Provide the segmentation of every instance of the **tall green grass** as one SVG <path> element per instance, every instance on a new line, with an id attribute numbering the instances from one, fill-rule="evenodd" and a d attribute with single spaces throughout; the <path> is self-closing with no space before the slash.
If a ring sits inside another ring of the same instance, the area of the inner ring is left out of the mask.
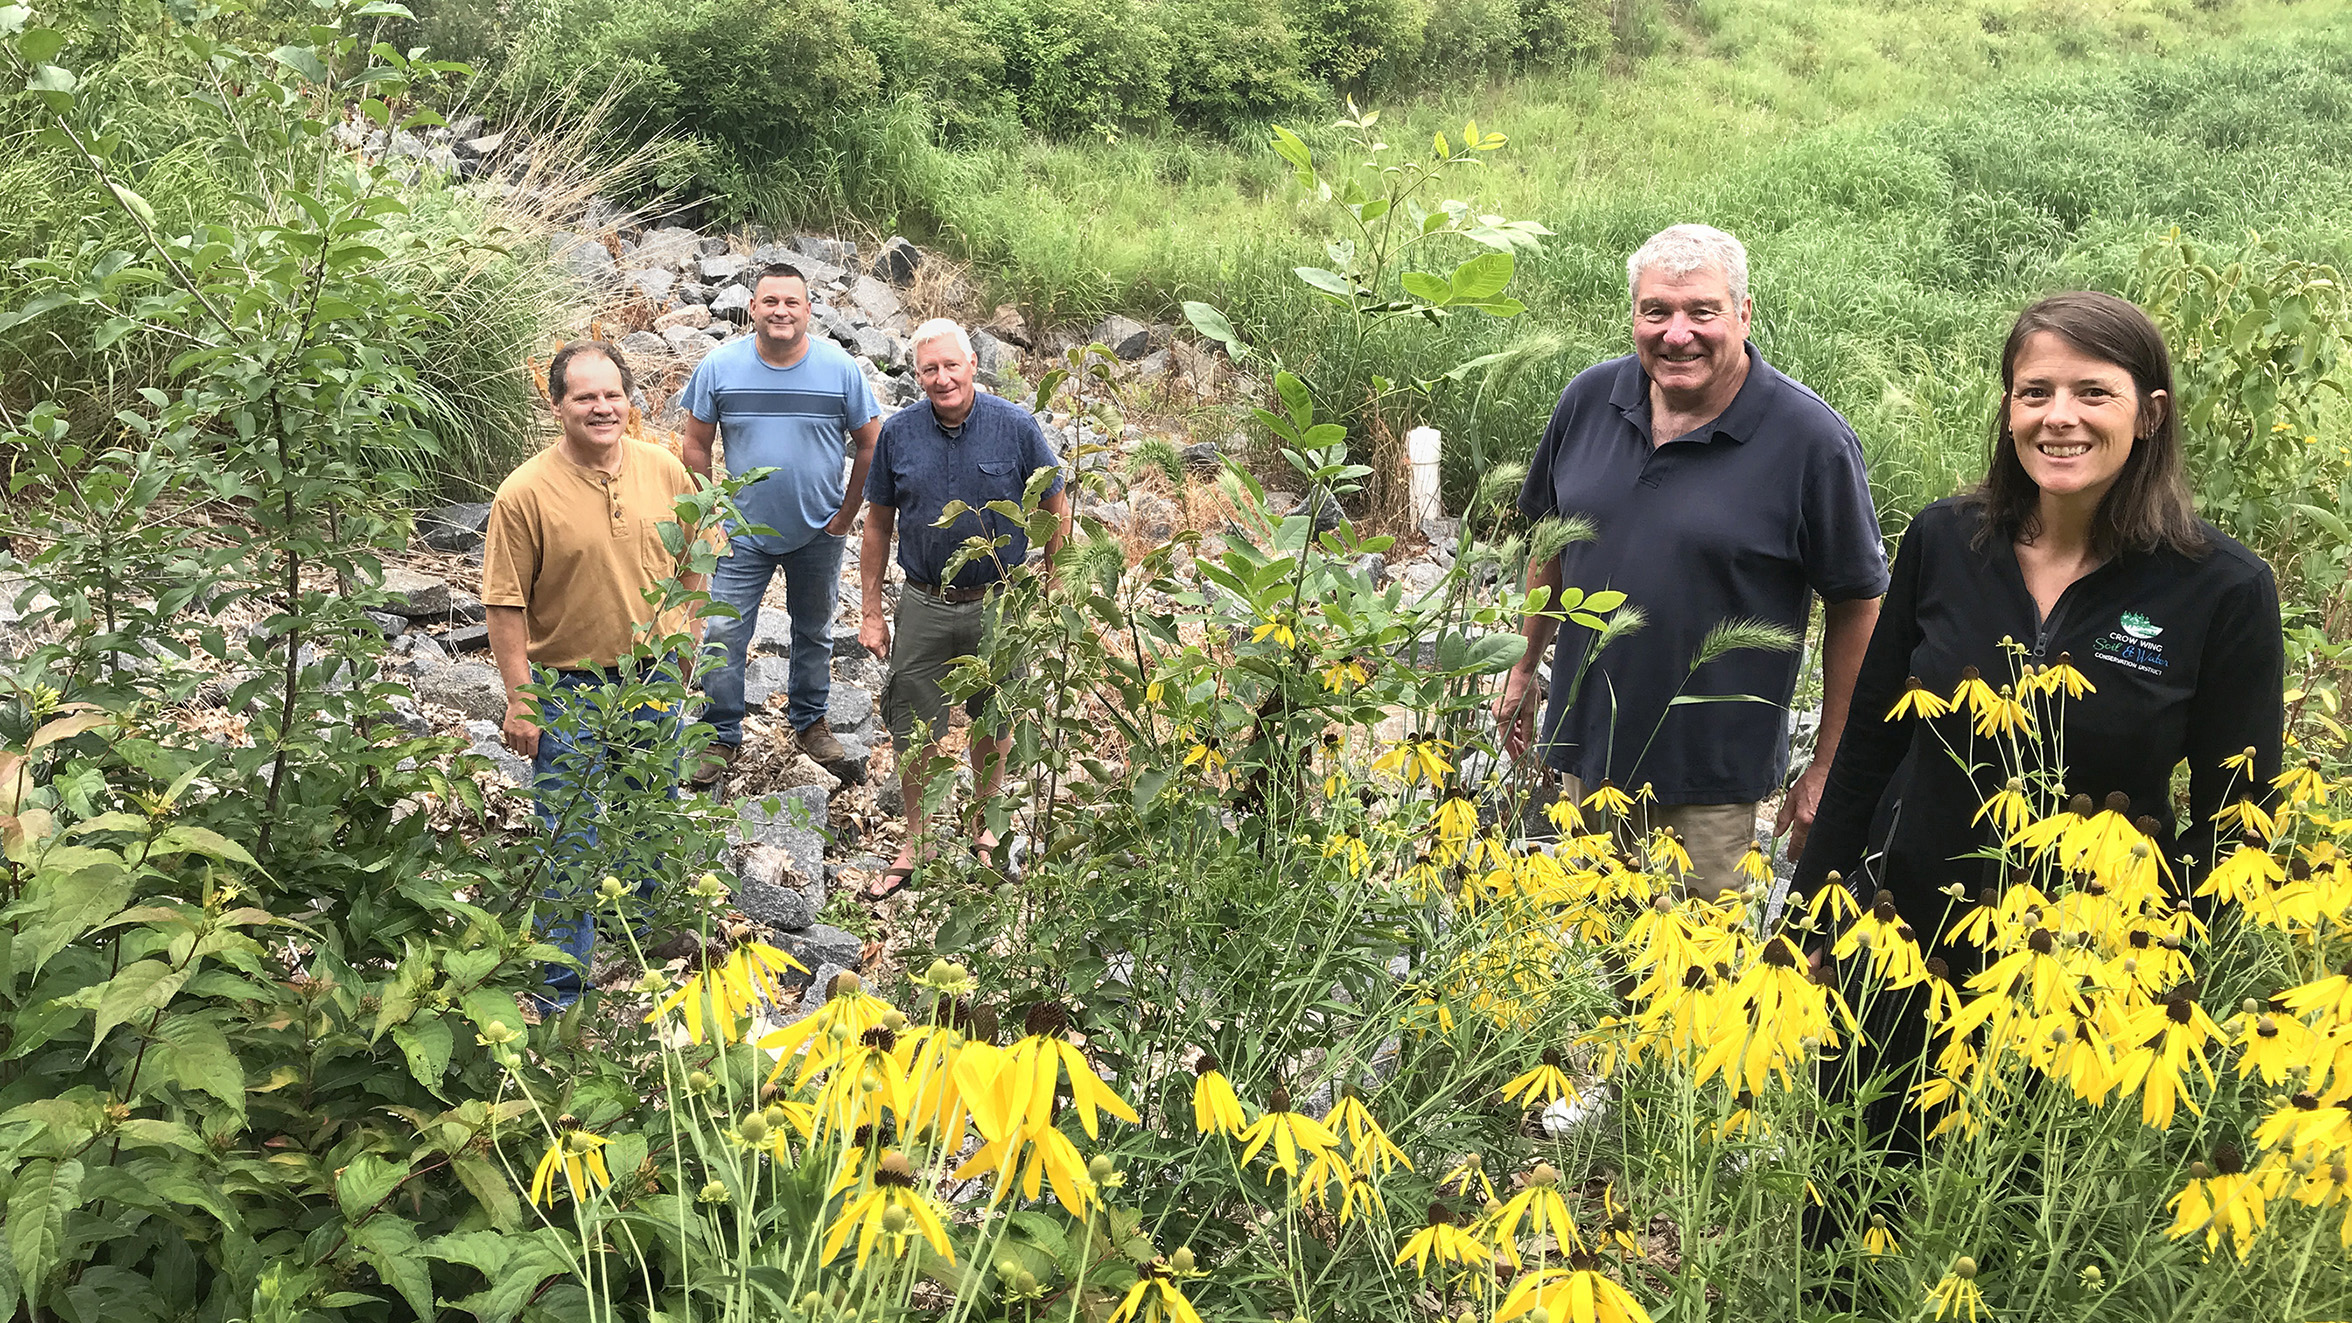
<path id="1" fill-rule="evenodd" d="M 2257 228 L 2306 256 L 2333 258 L 2352 245 L 2337 199 L 2347 195 L 2352 37 L 2343 3 L 1873 3 L 1868 0 L 1701 0 L 1664 5 L 1659 54 L 1638 63 L 1543 72 L 1435 94 L 1390 110 L 1400 152 L 1473 118 L 1513 137 L 1472 195 L 1480 207 L 1542 220 L 1560 235 L 1514 286 L 1530 310 L 1511 324 L 1464 319 L 1401 348 L 1387 375 L 1429 371 L 1521 340 L 1540 351 L 1509 380 L 1456 389 L 1425 411 L 1449 435 L 1449 489 L 1466 493 L 1480 466 L 1525 452 L 1572 371 L 1625 349 L 1623 257 L 1648 234 L 1676 220 L 1706 220 L 1741 234 L 1753 251 L 1760 347 L 1848 414 L 1865 438 L 1892 526 L 1980 470 L 1994 353 L 2007 318 L 2039 292 L 2086 284 L 2125 291 L 2145 239 L 2171 224 L 2228 243 Z M 1110 143 L 1032 140 L 955 152 L 902 147 L 924 182 L 896 198 L 889 222 L 933 231 L 1043 319 L 1079 323 L 1111 307 L 1167 315 L 1184 298 L 1217 302 L 1255 342 L 1277 350 L 1343 410 L 1365 383 L 1315 376 L 1338 328 L 1287 274 L 1292 264 L 1319 263 L 1329 217 L 1267 150 L 1181 135 L 1136 135 Z M 1300 125 L 1320 151 L 1336 135 Z"/>

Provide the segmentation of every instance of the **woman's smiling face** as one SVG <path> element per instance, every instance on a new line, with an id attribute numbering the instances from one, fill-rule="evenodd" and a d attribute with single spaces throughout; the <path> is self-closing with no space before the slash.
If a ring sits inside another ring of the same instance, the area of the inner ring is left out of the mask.
<path id="1" fill-rule="evenodd" d="M 2009 429 L 2021 466 L 2046 496 L 2102 497 L 2120 474 L 2136 441 L 2157 421 L 2154 412 L 2168 406 L 2161 391 L 2143 401 L 2128 370 L 2117 364 L 2089 355 L 2053 332 L 2042 331 L 2028 337 L 2016 357 L 2007 405 Z"/>

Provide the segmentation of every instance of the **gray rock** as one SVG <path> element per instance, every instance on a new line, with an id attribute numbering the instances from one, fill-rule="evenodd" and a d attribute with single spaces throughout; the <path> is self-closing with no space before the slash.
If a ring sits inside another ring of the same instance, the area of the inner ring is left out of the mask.
<path id="1" fill-rule="evenodd" d="M 856 331 L 855 352 L 865 355 L 885 370 L 896 369 L 905 363 L 905 342 L 877 328 L 867 327 Z"/>
<path id="2" fill-rule="evenodd" d="M 610 280 L 615 273 L 616 264 L 612 255 L 600 241 L 583 235 L 558 232 L 551 240 L 551 253 L 556 267 L 577 282 L 590 285 L 600 285 Z"/>
<path id="3" fill-rule="evenodd" d="M 461 141 L 454 145 L 460 157 L 478 160 L 492 156 L 502 149 L 506 140 L 506 133 L 485 135 Z"/>
<path id="4" fill-rule="evenodd" d="M 1220 449 L 1214 442 L 1203 442 L 1183 447 L 1179 452 L 1179 457 L 1186 472 L 1196 477 L 1212 479 L 1224 468 Z"/>
<path id="5" fill-rule="evenodd" d="M 842 266 L 813 255 L 802 253 L 785 244 L 768 244 L 757 248 L 752 255 L 754 270 L 771 265 L 788 265 L 799 271 L 812 290 L 842 283 L 848 279 L 850 273 Z"/>
<path id="6" fill-rule="evenodd" d="M 768 797 L 738 802 L 739 823 L 746 841 L 778 847 L 791 857 L 793 867 L 805 876 L 821 876 L 824 854 L 824 837 L 805 822 L 824 823 L 822 817 L 810 818 L 811 804 L 806 796 L 781 795 L 775 797 L 776 807 L 772 813 L 768 807 Z"/>
<path id="7" fill-rule="evenodd" d="M 404 567 L 394 566 L 386 570 L 381 586 L 390 597 L 385 609 L 413 620 L 445 617 L 450 608 L 451 586 L 441 579 Z"/>
<path id="8" fill-rule="evenodd" d="M 747 658 L 744 682 L 744 699 L 747 710 L 755 710 L 766 706 L 770 698 L 788 695 L 789 662 L 786 656 L 756 655 Z"/>
<path id="9" fill-rule="evenodd" d="M 1338 501 L 1322 488 L 1317 486 L 1293 508 L 1286 512 L 1286 517 L 1291 516 L 1312 514 L 1314 518 L 1314 533 L 1318 534 L 1337 530 L 1345 515 Z"/>
<path id="10" fill-rule="evenodd" d="M 697 255 L 700 236 L 690 228 L 672 226 L 653 230 L 642 237 L 628 264 L 633 267 L 666 269 L 673 272 L 689 269 Z"/>
<path id="11" fill-rule="evenodd" d="M 717 291 L 711 286 L 690 280 L 680 281 L 673 293 L 673 300 L 681 306 L 696 305 L 709 305 L 713 300 Z"/>
<path id="12" fill-rule="evenodd" d="M 670 344 L 661 334 L 651 331 L 636 331 L 622 338 L 617 346 L 623 353 L 633 357 L 654 358 L 664 358 L 673 353 Z"/>
<path id="13" fill-rule="evenodd" d="M 448 630 L 443 634 L 435 645 L 445 650 L 444 655 L 487 652 L 489 648 L 488 629 L 479 623 Z"/>
<path id="14" fill-rule="evenodd" d="M 777 944 L 814 970 L 827 963 L 845 970 L 854 970 L 860 965 L 864 942 L 855 935 L 828 925 L 814 924 L 803 930 L 778 934 Z"/>
<path id="15" fill-rule="evenodd" d="M 452 553 L 462 553 L 483 547 L 486 529 L 492 508 L 489 502 L 452 503 L 420 514 L 415 521 L 419 542 L 435 550 Z"/>
<path id="16" fill-rule="evenodd" d="M 457 623 L 479 625 L 486 619 L 486 607 L 480 599 L 469 593 L 453 588 L 450 592 L 446 620 Z"/>
<path id="17" fill-rule="evenodd" d="M 736 281 L 743 277 L 750 267 L 752 261 L 748 256 L 723 252 L 719 255 L 703 257 L 698 261 L 697 269 L 703 281 L 714 284 L 724 284 Z"/>
<path id="18" fill-rule="evenodd" d="M 791 239 L 791 247 L 801 254 L 836 264 L 845 265 L 855 260 L 856 246 L 853 242 L 805 234 L 800 234 Z"/>
<path id="19" fill-rule="evenodd" d="M 387 715 L 384 722 L 407 739 L 428 738 L 436 733 L 435 727 L 424 715 L 413 700 L 396 695 L 387 700 Z"/>
<path id="20" fill-rule="evenodd" d="M 870 651 L 859 638 L 856 627 L 837 624 L 832 635 L 832 656 L 837 669 L 844 663 L 859 661 L 870 656 Z"/>
<path id="21" fill-rule="evenodd" d="M 1119 358 L 1126 361 L 1135 361 L 1144 357 L 1150 350 L 1150 329 L 1144 324 L 1119 314 L 1113 314 L 1103 319 L 1090 333 L 1090 341 L 1103 345 Z"/>
<path id="22" fill-rule="evenodd" d="M 405 618 L 398 615 L 372 611 L 363 613 L 385 639 L 395 639 L 409 628 L 409 623 Z"/>
<path id="23" fill-rule="evenodd" d="M 688 304 L 678 307 L 657 317 L 654 323 L 654 330 L 664 332 L 679 328 L 698 330 L 709 327 L 713 319 L 708 306 Z"/>
<path id="24" fill-rule="evenodd" d="M 700 330 L 686 327 L 674 327 L 663 333 L 671 353 L 688 366 L 696 364 L 716 346 L 717 342 Z M 682 410 L 681 395 L 673 395 L 659 422 L 661 426 L 674 429 L 683 423 L 668 420 L 671 409 Z"/>
<path id="25" fill-rule="evenodd" d="M 835 964 L 820 964 L 814 967 L 813 974 L 804 976 L 788 970 L 781 978 L 788 986 L 807 989 L 799 1006 L 782 1017 L 782 1023 L 788 1026 L 812 1015 L 826 1000 L 827 993 L 838 976 L 852 971 Z"/>
<path id="26" fill-rule="evenodd" d="M 823 908 L 826 892 L 824 881 L 800 873 L 784 850 L 761 843 L 742 846 L 737 853 L 734 904 L 748 916 L 774 929 L 797 930 L 809 928 Z"/>
<path id="27" fill-rule="evenodd" d="M 763 607 L 755 623 L 748 651 L 755 656 L 789 657 L 791 642 L 789 615 L 782 607 Z"/>
<path id="28" fill-rule="evenodd" d="M 481 756 L 489 760 L 503 778 L 516 786 L 528 789 L 534 778 L 532 762 L 506 748 L 502 741 L 500 724 L 497 720 L 469 720 L 464 727 L 471 740 L 467 753 Z"/>
<path id="29" fill-rule="evenodd" d="M 1388 578 L 1386 557 L 1379 553 L 1366 553 L 1355 561 L 1350 567 L 1352 572 L 1368 576 L 1375 590 L 1384 586 Z"/>
<path id="30" fill-rule="evenodd" d="M 892 284 L 903 287 L 911 284 L 922 262 L 922 253 L 912 243 L 901 236 L 893 235 L 886 241 L 875 259 L 873 269 L 875 275 Z"/>
<path id="31" fill-rule="evenodd" d="M 431 669 L 449 664 L 452 655 L 434 636 L 411 630 L 395 640 L 391 651 L 397 656 L 417 662 L 420 669 Z"/>
<path id="32" fill-rule="evenodd" d="M 752 298 L 749 289 L 739 285 L 730 285 L 710 298 L 709 306 L 714 318 L 722 318 L 735 323 L 747 323 L 749 319 L 748 309 Z"/>
<path id="33" fill-rule="evenodd" d="M 454 662 L 449 665 L 425 672 L 416 678 L 413 688 L 419 699 L 453 709 L 472 719 L 493 722 L 503 719 L 507 701 L 503 683 L 495 667 L 482 662 Z"/>
<path id="34" fill-rule="evenodd" d="M 676 273 L 658 267 L 630 273 L 626 279 L 626 284 L 648 303 L 660 305 L 668 299 L 677 282 Z"/>
<path id="35" fill-rule="evenodd" d="M 777 793 L 780 816 L 786 821 L 796 824 L 804 824 L 813 829 L 823 828 L 828 822 L 830 793 L 824 785 L 810 784 L 789 788 Z"/>
<path id="36" fill-rule="evenodd" d="M 1002 385 L 1018 367 L 1018 356 L 1012 346 L 986 329 L 971 332 L 977 375 L 983 382 L 993 387 Z"/>
<path id="37" fill-rule="evenodd" d="M 902 817 L 905 812 L 903 784 L 899 776 L 893 775 L 876 784 L 873 793 L 874 805 L 878 812 L 894 817 Z"/>
<path id="38" fill-rule="evenodd" d="M 889 285 L 869 275 L 860 275 L 851 282 L 849 296 L 869 317 L 877 321 L 883 321 L 902 312 L 902 306 L 896 294 Z"/>
<path id="39" fill-rule="evenodd" d="M 394 132 L 390 138 L 389 155 L 395 158 L 416 159 L 423 159 L 428 155 L 429 148 L 425 140 L 412 133 L 403 130 Z"/>
<path id="40" fill-rule="evenodd" d="M 703 237 L 698 239 L 696 251 L 699 256 L 706 257 L 724 255 L 728 249 L 727 240 L 721 237 Z"/>
<path id="41" fill-rule="evenodd" d="M 856 733 L 867 733 L 867 728 L 877 717 L 877 705 L 873 694 L 859 684 L 837 681 L 831 686 L 827 714 L 828 723 L 838 736 Z"/>
<path id="42" fill-rule="evenodd" d="M 814 316 L 820 330 L 845 348 L 855 351 L 858 343 L 858 325 L 851 318 L 828 304 L 820 303 L 815 305 Z"/>
<path id="43" fill-rule="evenodd" d="M 474 138 L 481 134 L 486 127 L 486 120 L 480 114 L 466 114 L 448 122 L 439 132 L 448 138 L 463 139 Z"/>
<path id="44" fill-rule="evenodd" d="M 1138 380 L 1155 380 L 1166 375 L 1170 365 L 1170 356 L 1168 350 L 1155 350 L 1137 362 L 1134 371 Z"/>

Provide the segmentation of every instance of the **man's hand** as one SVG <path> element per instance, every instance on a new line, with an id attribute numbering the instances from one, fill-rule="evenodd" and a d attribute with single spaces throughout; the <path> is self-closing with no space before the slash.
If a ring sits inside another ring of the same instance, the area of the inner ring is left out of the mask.
<path id="1" fill-rule="evenodd" d="M 1514 666 L 1506 674 L 1501 692 L 1497 695 L 1492 708 L 1498 727 L 1502 731 L 1504 751 L 1512 758 L 1521 757 L 1530 743 L 1536 711 L 1541 701 L 1533 671 Z"/>
<path id="2" fill-rule="evenodd" d="M 880 613 L 867 613 L 862 615 L 859 636 L 860 642 L 878 659 L 888 659 L 891 643 L 891 631 L 887 621 Z"/>
<path id="3" fill-rule="evenodd" d="M 510 698 L 501 728 L 502 742 L 508 749 L 525 758 L 535 758 L 541 734 L 540 729 L 531 718 L 534 709 L 528 698 Z"/>
<path id="4" fill-rule="evenodd" d="M 851 531 L 855 521 L 856 507 L 848 507 L 836 514 L 825 526 L 825 532 L 836 537 L 846 537 Z"/>
<path id="5" fill-rule="evenodd" d="M 1788 854 L 1792 858 L 1801 857 L 1811 827 L 1817 814 L 1829 770 L 1828 763 L 1816 758 L 1790 787 L 1784 796 L 1776 818 L 1774 836 L 1789 836 Z"/>

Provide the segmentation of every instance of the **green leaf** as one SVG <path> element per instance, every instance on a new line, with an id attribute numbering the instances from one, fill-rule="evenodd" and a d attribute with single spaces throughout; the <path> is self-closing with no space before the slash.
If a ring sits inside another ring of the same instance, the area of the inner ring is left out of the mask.
<path id="1" fill-rule="evenodd" d="M 285 45 L 270 52 L 270 58 L 292 70 L 308 81 L 316 83 L 327 83 L 332 76 L 314 48 Z"/>
<path id="2" fill-rule="evenodd" d="M 1181 305 L 1188 322 L 1199 335 L 1225 345 L 1231 356 L 1238 358 L 1241 354 L 1241 341 L 1227 317 L 1212 305 L 1195 301 L 1186 301 Z"/>
<path id="3" fill-rule="evenodd" d="M 1451 278 L 1452 299 L 1457 302 L 1481 302 L 1491 299 L 1507 287 L 1513 275 L 1515 266 L 1513 257 L 1508 252 L 1486 252 L 1470 258 L 1455 269 Z"/>
<path id="4" fill-rule="evenodd" d="M 17 1172 L 8 1201 L 7 1231 L 13 1265 L 28 1302 L 38 1303 L 43 1297 L 42 1286 L 59 1267 L 67 1215 L 79 1206 L 79 1193 L 85 1170 L 79 1161 L 69 1158 L 60 1160 L 36 1159 Z"/>
<path id="5" fill-rule="evenodd" d="M 346 1217 L 357 1220 L 384 1200 L 407 1173 L 408 1167 L 372 1153 L 363 1153 L 354 1157 L 335 1177 L 334 1194 Z"/>
<path id="6" fill-rule="evenodd" d="M 26 90 L 35 94 L 54 113 L 62 116 L 72 109 L 74 92 L 78 85 L 75 75 L 68 70 L 54 65 L 40 65 L 27 80 Z"/>
<path id="7" fill-rule="evenodd" d="M 1303 188 L 1313 188 L 1314 182 L 1311 151 L 1298 135 L 1279 125 L 1272 126 L 1272 146 L 1277 155 L 1294 166 L 1297 180 Z"/>
<path id="8" fill-rule="evenodd" d="M 1309 387 L 1299 378 L 1286 370 L 1276 372 L 1275 385 L 1282 404 L 1297 428 L 1303 430 L 1311 426 L 1313 413 L 1313 398 Z"/>
<path id="9" fill-rule="evenodd" d="M 232 1112 L 243 1115 L 247 1082 L 243 1068 L 219 1027 L 201 1016 L 185 1014 L 166 1018 L 157 1029 L 161 1056 L 158 1065 L 180 1088 L 202 1092 L 220 1101 Z"/>
<path id="10" fill-rule="evenodd" d="M 486 1290 L 456 1302 L 456 1307 L 472 1314 L 481 1323 L 509 1323 L 534 1299 L 549 1278 L 570 1274 L 575 1269 L 552 1228 L 540 1227 L 527 1236 L 509 1236 L 507 1261 Z"/>
<path id="11" fill-rule="evenodd" d="M 1138 812 L 1148 809 L 1172 779 L 1173 768 L 1154 768 L 1138 774 L 1133 794 L 1133 803 Z"/>
<path id="12" fill-rule="evenodd" d="M 461 1154 L 452 1160 L 451 1167 L 458 1180 L 482 1207 L 494 1227 L 503 1232 L 511 1232 L 522 1226 L 523 1216 L 521 1204 L 512 1182 L 488 1157 L 477 1154 Z"/>
<path id="13" fill-rule="evenodd" d="M 1596 612 L 1606 612 L 1614 610 L 1623 605 L 1626 600 L 1626 594 L 1617 590 L 1602 590 L 1589 594 L 1583 602 L 1585 609 Z"/>
<path id="14" fill-rule="evenodd" d="M 447 1071 L 453 1050 L 453 1034 L 447 1017 L 434 1017 L 415 1020 L 392 1028 L 390 1034 L 405 1056 L 412 1076 L 422 1085 L 437 1096 L 441 1096 L 443 1079 Z"/>
<path id="15" fill-rule="evenodd" d="M 18 42 L 18 53 L 25 62 L 34 65 L 46 65 L 63 49 L 66 39 L 62 32 L 53 28 L 42 27 L 25 30 Z M 28 15 L 30 11 L 18 11 Z"/>
<path id="16" fill-rule="evenodd" d="M 1406 271 L 1399 276 L 1400 283 L 1406 292 L 1422 302 L 1442 306 L 1452 298 L 1452 288 L 1445 279 L 1434 274 L 1417 271 Z"/>
<path id="17" fill-rule="evenodd" d="M 420 1319 L 436 1318 L 430 1271 L 419 1249 L 413 1223 L 381 1212 L 353 1230 L 351 1237 L 361 1259 L 375 1268 L 382 1281 L 399 1291 Z"/>
<path id="18" fill-rule="evenodd" d="M 242 846 L 211 829 L 189 825 L 176 825 L 160 833 L 149 851 L 149 857 L 185 853 L 193 853 L 258 868 L 258 864 Z"/>
<path id="19" fill-rule="evenodd" d="M 1302 266 L 1294 268 L 1295 274 L 1304 282 L 1346 304 L 1353 304 L 1355 296 L 1354 288 L 1344 276 L 1326 269 Z"/>
<path id="20" fill-rule="evenodd" d="M 0 36 L 12 36 L 24 30 L 32 15 L 30 8 L 23 5 L 12 4 L 0 7 Z M 10 1311 L 0 1311 L 0 1316 L 5 1316 Z"/>
<path id="21" fill-rule="evenodd" d="M 137 961 L 126 967 L 105 984 L 98 997 L 92 1043 L 89 1052 L 94 1053 L 113 1027 L 135 1018 L 142 1020 L 166 1006 L 188 980 L 189 972 L 186 968 L 175 969 L 164 961 L 150 958 Z"/>
<path id="22" fill-rule="evenodd" d="M 1482 635 L 1472 643 L 1467 661 L 1462 668 L 1481 674 L 1497 673 L 1508 669 L 1525 654 L 1527 640 L 1519 633 L 1497 633 Z"/>

